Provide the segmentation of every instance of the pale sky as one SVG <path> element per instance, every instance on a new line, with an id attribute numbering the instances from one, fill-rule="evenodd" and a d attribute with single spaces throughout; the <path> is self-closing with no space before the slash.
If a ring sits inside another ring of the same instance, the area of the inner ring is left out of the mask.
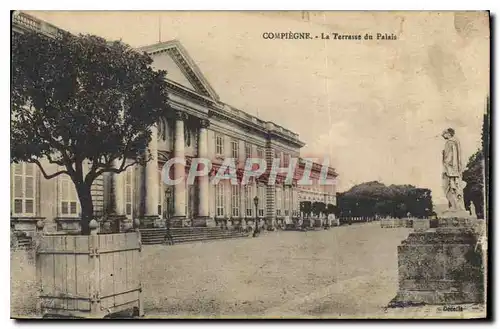
<path id="1" fill-rule="evenodd" d="M 444 128 L 453 127 L 462 145 L 465 163 L 479 146 L 482 121 L 489 85 L 489 26 L 487 13 L 385 12 L 362 13 L 350 12 L 311 13 L 308 20 L 303 19 L 300 12 L 289 13 L 185 12 L 27 12 L 73 33 L 92 33 L 111 40 L 121 39 L 135 48 L 158 42 L 161 19 L 161 41 L 179 39 L 224 102 L 267 120 L 273 121 L 297 133 L 307 145 L 301 151 L 302 156 L 330 157 L 330 162 L 339 172 L 338 190 L 343 191 L 358 183 L 375 180 L 388 184 L 411 184 L 432 189 L 435 204 L 445 202 L 441 187 L 441 151 L 445 141 L 439 135 Z M 261 37 L 264 32 L 291 32 L 362 34 L 393 33 L 399 38 L 395 41 L 311 40 L 266 40 Z"/>

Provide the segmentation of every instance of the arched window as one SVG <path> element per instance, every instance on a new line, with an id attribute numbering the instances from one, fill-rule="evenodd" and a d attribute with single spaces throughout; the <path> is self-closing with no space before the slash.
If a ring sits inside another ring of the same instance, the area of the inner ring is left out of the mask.
<path id="1" fill-rule="evenodd" d="M 160 119 L 157 126 L 158 126 L 158 139 L 165 140 L 163 141 L 167 140 L 168 136 L 168 124 L 165 118 L 160 118 Z"/>

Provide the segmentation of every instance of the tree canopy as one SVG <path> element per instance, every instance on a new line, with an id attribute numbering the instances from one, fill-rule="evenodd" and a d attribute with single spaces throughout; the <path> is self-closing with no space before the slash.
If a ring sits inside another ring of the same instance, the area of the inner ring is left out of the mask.
<path id="1" fill-rule="evenodd" d="M 426 217 L 432 215 L 432 198 L 430 189 L 420 188 L 410 185 L 393 185 L 387 186 L 377 181 L 373 181 L 357 185 L 345 192 L 337 194 L 338 212 L 340 216 L 351 217 L 362 217 L 387 216 L 400 218 L 405 217 L 410 213 L 413 217 Z"/>
<path id="2" fill-rule="evenodd" d="M 34 32 L 14 34 L 12 44 L 11 133 L 11 162 L 34 162 L 47 180 L 63 174 L 69 175 L 76 187 L 82 210 L 82 233 L 88 233 L 88 224 L 94 214 L 90 188 L 95 179 L 105 172 L 120 173 L 133 164 L 143 164 L 150 159 L 146 147 L 151 139 L 151 128 L 168 109 L 165 71 L 155 71 L 151 68 L 152 60 L 149 55 L 140 53 L 120 41 L 108 42 L 102 38 L 90 35 L 76 36 L 66 33 L 53 38 Z M 48 162 L 63 168 L 54 172 L 48 172 L 43 164 Z"/>

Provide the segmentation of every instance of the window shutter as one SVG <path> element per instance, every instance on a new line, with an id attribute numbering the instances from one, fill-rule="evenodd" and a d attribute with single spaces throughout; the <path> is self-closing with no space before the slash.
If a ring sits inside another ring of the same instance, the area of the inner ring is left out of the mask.
<path id="1" fill-rule="evenodd" d="M 13 164 L 13 179 L 12 183 L 13 187 L 13 212 L 14 214 L 23 216 L 35 214 L 35 202 L 36 190 L 35 171 L 34 164 L 30 163 L 20 163 L 16 164 Z"/>

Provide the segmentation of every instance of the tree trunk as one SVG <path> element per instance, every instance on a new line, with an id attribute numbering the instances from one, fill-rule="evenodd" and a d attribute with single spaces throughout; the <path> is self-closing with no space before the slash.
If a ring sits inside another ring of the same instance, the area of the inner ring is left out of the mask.
<path id="1" fill-rule="evenodd" d="M 93 217 L 93 203 L 90 186 L 85 184 L 81 184 L 77 187 L 77 191 L 79 198 L 82 212 L 81 215 L 81 235 L 90 235 L 90 229 L 89 224 Z"/>

